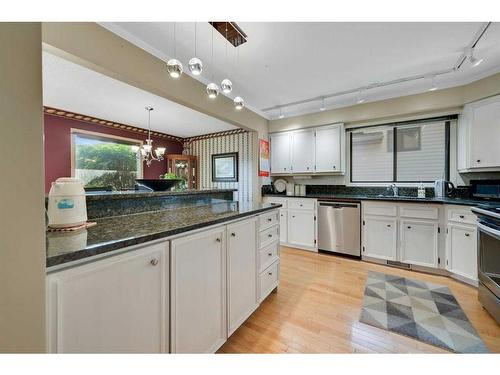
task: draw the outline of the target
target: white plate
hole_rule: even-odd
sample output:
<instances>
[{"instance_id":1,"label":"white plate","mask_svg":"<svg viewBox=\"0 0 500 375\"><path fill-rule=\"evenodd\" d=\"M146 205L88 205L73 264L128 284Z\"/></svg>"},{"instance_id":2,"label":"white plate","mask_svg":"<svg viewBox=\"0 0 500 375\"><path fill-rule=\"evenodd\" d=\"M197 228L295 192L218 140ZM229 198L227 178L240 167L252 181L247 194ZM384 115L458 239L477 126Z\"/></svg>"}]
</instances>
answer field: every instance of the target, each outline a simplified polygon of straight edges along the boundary
<instances>
[{"instance_id":1,"label":"white plate","mask_svg":"<svg viewBox=\"0 0 500 375\"><path fill-rule=\"evenodd\" d=\"M286 180L280 179L279 179L274 182L274 184L275 190L280 193L284 192L286 190L286 186L287 184Z\"/></svg>"}]
</instances>

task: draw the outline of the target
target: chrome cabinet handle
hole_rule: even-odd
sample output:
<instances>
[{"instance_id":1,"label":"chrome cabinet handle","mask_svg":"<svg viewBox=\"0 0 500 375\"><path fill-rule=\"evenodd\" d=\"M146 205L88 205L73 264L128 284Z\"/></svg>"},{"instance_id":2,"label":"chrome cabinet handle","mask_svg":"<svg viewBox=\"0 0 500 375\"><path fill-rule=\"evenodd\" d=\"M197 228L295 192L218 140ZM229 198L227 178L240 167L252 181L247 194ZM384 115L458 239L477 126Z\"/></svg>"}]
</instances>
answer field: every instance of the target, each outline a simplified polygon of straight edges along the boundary
<instances>
[{"instance_id":1,"label":"chrome cabinet handle","mask_svg":"<svg viewBox=\"0 0 500 375\"><path fill-rule=\"evenodd\" d=\"M236 235L233 231L231 234L232 237L235 237Z\"/></svg>"},{"instance_id":2,"label":"chrome cabinet handle","mask_svg":"<svg viewBox=\"0 0 500 375\"><path fill-rule=\"evenodd\" d=\"M155 266L159 263L158 259L154 258L150 260L150 264L154 266Z\"/></svg>"}]
</instances>

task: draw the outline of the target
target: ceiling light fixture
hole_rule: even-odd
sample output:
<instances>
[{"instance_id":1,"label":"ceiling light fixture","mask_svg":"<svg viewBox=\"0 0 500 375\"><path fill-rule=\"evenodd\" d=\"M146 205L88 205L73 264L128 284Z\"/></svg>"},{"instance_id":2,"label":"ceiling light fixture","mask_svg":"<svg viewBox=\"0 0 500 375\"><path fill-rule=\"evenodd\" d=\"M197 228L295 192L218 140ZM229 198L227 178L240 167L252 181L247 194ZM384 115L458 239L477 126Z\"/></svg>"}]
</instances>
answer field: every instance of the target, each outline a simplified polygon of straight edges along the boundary
<instances>
[{"instance_id":1,"label":"ceiling light fixture","mask_svg":"<svg viewBox=\"0 0 500 375\"><path fill-rule=\"evenodd\" d=\"M233 103L235 107L236 110L240 110L244 108L244 101L240 96L236 96L238 97L235 97Z\"/></svg>"},{"instance_id":2,"label":"ceiling light fixture","mask_svg":"<svg viewBox=\"0 0 500 375\"><path fill-rule=\"evenodd\" d=\"M182 75L183 71L183 67L181 62L175 58L171 58L173 59L168 60L167 65L167 70L171 78L178 78ZM173 27L173 31L174 53L174 57L176 56L176 26L174 22Z\"/></svg>"},{"instance_id":3,"label":"ceiling light fixture","mask_svg":"<svg viewBox=\"0 0 500 375\"><path fill-rule=\"evenodd\" d=\"M214 80L214 56L213 49L214 45L213 34L213 29L212 27L211 42L211 60L212 78L212 82L210 82L206 87L206 91L210 99L216 99L219 93L219 86L215 83L213 82Z\"/></svg>"},{"instance_id":4,"label":"ceiling light fixture","mask_svg":"<svg viewBox=\"0 0 500 375\"><path fill-rule=\"evenodd\" d=\"M136 152L140 151L142 158L146 163L146 164L150 168L152 161L161 161L164 159L163 156L165 154L166 148L164 147L157 147L153 152L152 145L153 141L151 138L151 131L150 127L151 113L154 110L153 107L148 106L144 108L148 111L148 137L146 140L146 144L144 144L140 147L132 146L132 151Z\"/></svg>"},{"instance_id":5,"label":"ceiling light fixture","mask_svg":"<svg viewBox=\"0 0 500 375\"><path fill-rule=\"evenodd\" d=\"M322 103L320 109L320 111L324 111L326 109L325 104L325 98L323 97L322 99Z\"/></svg>"},{"instance_id":6,"label":"ceiling light fixture","mask_svg":"<svg viewBox=\"0 0 500 375\"><path fill-rule=\"evenodd\" d=\"M283 119L285 117L283 113L282 112L282 108L280 108L280 110L279 119Z\"/></svg>"},{"instance_id":7,"label":"ceiling light fixture","mask_svg":"<svg viewBox=\"0 0 500 375\"><path fill-rule=\"evenodd\" d=\"M193 75L198 76L202 73L203 68L203 64L201 60L195 56L197 56L196 40L197 42L197 25L195 21L194 26L194 57L189 60L188 66L189 70Z\"/></svg>"},{"instance_id":8,"label":"ceiling light fixture","mask_svg":"<svg viewBox=\"0 0 500 375\"><path fill-rule=\"evenodd\" d=\"M227 94L231 93L232 89L232 81L226 78L221 83L221 88L224 93ZM225 45L225 56L226 66L227 64L228 59L227 54L227 43L228 45L227 38L227 33L228 29L227 27L227 23L226 21L225 30L225 36L226 40Z\"/></svg>"},{"instance_id":9,"label":"ceiling light fixture","mask_svg":"<svg viewBox=\"0 0 500 375\"><path fill-rule=\"evenodd\" d=\"M431 77L431 88L430 86L429 91L433 91L437 90L436 80L436 76L435 75Z\"/></svg>"},{"instance_id":10,"label":"ceiling light fixture","mask_svg":"<svg viewBox=\"0 0 500 375\"><path fill-rule=\"evenodd\" d=\"M358 94L357 103L359 104L364 103L366 100L363 94L363 92L361 89L359 92L358 90Z\"/></svg>"},{"instance_id":11,"label":"ceiling light fixture","mask_svg":"<svg viewBox=\"0 0 500 375\"><path fill-rule=\"evenodd\" d=\"M476 67L482 63L484 59L479 59L475 57L474 56L474 48L470 48L467 55L471 64L471 67Z\"/></svg>"}]
</instances>

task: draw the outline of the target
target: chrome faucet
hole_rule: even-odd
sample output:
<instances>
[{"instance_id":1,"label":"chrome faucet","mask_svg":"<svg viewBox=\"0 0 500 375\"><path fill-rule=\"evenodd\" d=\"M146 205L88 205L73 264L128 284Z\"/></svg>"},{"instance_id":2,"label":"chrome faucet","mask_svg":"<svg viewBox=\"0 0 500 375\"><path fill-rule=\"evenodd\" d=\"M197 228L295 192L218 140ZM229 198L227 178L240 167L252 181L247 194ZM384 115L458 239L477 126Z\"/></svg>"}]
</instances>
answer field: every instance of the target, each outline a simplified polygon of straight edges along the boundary
<instances>
[{"instance_id":1,"label":"chrome faucet","mask_svg":"<svg viewBox=\"0 0 500 375\"><path fill-rule=\"evenodd\" d=\"M387 187L387 191L392 190L393 194L393 196L397 197L398 195L398 188L395 183L393 183Z\"/></svg>"}]
</instances>

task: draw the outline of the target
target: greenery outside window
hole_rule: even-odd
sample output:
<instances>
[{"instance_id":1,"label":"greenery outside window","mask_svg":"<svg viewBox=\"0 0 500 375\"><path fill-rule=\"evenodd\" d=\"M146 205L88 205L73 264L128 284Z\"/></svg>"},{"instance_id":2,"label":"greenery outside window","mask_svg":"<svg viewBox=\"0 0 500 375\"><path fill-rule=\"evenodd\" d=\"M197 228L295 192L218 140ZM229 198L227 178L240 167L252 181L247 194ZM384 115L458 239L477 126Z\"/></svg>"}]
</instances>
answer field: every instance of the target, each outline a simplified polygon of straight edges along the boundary
<instances>
[{"instance_id":1,"label":"greenery outside window","mask_svg":"<svg viewBox=\"0 0 500 375\"><path fill-rule=\"evenodd\" d=\"M72 176L79 178L84 182L85 188L100 190L116 190L133 189L135 185L135 178L142 178L143 173L142 168L142 162L136 148L141 146L142 142L132 139L73 129L71 130L72 143Z\"/></svg>"}]
</instances>

